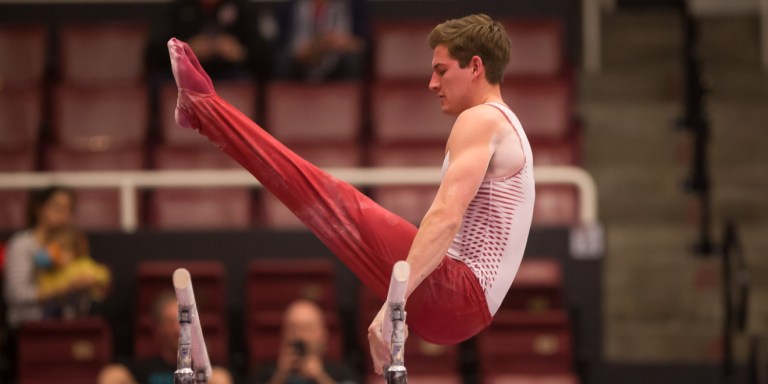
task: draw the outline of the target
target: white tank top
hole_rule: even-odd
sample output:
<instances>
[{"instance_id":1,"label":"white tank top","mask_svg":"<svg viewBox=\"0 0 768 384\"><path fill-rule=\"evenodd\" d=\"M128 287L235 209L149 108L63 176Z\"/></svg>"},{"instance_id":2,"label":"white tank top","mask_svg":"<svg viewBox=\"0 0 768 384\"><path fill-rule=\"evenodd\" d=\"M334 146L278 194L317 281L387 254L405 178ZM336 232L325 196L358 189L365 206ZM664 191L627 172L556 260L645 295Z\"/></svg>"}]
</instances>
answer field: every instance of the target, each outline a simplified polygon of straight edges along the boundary
<instances>
[{"instance_id":1,"label":"white tank top","mask_svg":"<svg viewBox=\"0 0 768 384\"><path fill-rule=\"evenodd\" d=\"M487 103L503 112L519 137L524 155L524 166L513 174L502 177L486 177L481 184L477 193L469 205L463 217L461 226L448 251L448 256L463 262L473 271L484 291L491 316L496 313L511 285L520 265L526 245L531 225L535 195L532 152L527 138L519 120L509 108L500 103ZM448 154L443 167L444 171L448 163Z\"/></svg>"}]
</instances>

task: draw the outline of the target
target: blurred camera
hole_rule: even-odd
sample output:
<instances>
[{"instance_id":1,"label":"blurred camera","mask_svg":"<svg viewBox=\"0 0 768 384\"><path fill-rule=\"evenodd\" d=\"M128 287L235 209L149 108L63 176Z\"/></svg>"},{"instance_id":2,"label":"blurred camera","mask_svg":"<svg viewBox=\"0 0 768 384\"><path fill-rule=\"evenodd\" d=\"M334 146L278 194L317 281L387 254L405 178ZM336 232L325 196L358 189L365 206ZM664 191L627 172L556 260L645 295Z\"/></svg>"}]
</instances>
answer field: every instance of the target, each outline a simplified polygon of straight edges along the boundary
<instances>
[{"instance_id":1,"label":"blurred camera","mask_svg":"<svg viewBox=\"0 0 768 384\"><path fill-rule=\"evenodd\" d=\"M291 345L295 352L299 357L303 357L305 356L307 352L307 348L306 343L302 340L298 339L291 342Z\"/></svg>"}]
</instances>

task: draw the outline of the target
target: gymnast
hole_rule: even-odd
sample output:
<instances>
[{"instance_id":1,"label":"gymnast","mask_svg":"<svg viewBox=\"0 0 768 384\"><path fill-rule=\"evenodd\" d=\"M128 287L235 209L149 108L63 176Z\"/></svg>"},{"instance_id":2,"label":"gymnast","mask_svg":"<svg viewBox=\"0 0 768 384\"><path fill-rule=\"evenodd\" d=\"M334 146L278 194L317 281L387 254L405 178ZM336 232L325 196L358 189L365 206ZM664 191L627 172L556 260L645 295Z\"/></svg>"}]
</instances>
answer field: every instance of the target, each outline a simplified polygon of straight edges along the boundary
<instances>
[{"instance_id":1,"label":"gymnast","mask_svg":"<svg viewBox=\"0 0 768 384\"><path fill-rule=\"evenodd\" d=\"M364 283L382 299L386 298L392 267L399 260L407 260L411 269L406 291L409 329L427 341L442 344L455 344L474 336L490 324L518 270L529 234L535 197L531 148L519 120L502 100L500 85L510 54L510 43L502 25L481 13L447 21L435 27L428 37L429 46L433 49L432 76L428 88L437 95L443 113L457 117L447 140L441 183L433 203L418 228L380 206L350 185L335 178L296 155L216 94L212 83L187 44L173 38L168 43L173 72L179 91L175 118L180 126L197 130L245 168L285 205ZM376 373L390 362L389 338L381 335L386 303L368 328L368 339Z\"/></svg>"}]
</instances>

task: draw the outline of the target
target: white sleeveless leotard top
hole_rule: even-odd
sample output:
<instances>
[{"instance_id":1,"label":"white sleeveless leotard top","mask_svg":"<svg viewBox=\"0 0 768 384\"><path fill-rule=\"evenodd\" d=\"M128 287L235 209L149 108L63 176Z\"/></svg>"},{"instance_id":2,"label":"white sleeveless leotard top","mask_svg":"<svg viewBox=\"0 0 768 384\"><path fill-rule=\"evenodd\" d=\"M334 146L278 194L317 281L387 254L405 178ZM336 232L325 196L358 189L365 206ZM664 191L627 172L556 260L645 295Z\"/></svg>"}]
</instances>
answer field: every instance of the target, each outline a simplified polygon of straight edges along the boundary
<instances>
[{"instance_id":1,"label":"white sleeveless leotard top","mask_svg":"<svg viewBox=\"0 0 768 384\"><path fill-rule=\"evenodd\" d=\"M469 205L463 217L461 226L448 251L448 256L464 263L473 271L483 289L491 315L495 314L502 302L518 270L526 245L531 225L535 195L532 151L520 121L508 107L499 103L487 103L503 112L519 137L524 155L524 166L514 173L503 177L486 177L481 184L477 193ZM449 152L443 166L443 171L448 166Z\"/></svg>"}]
</instances>

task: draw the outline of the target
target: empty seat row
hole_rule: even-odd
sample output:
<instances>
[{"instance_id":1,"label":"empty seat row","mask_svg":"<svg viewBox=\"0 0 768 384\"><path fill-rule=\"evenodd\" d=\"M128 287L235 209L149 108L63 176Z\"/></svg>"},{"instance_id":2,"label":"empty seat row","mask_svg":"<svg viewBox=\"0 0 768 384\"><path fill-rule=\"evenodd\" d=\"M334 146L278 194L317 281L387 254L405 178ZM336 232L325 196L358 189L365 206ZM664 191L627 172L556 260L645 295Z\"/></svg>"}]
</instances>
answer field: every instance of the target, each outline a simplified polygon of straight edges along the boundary
<instances>
[{"instance_id":1,"label":"empty seat row","mask_svg":"<svg viewBox=\"0 0 768 384\"><path fill-rule=\"evenodd\" d=\"M57 29L58 69L61 80L66 83L85 85L108 84L130 84L142 81L144 74L144 52L149 30L145 23L125 22L110 22L106 23L96 23L63 25ZM43 25L22 25L3 25L0 29L0 78L3 84L11 87L33 84L39 84L45 80L49 50L49 29Z\"/></svg>"},{"instance_id":2,"label":"empty seat row","mask_svg":"<svg viewBox=\"0 0 768 384\"><path fill-rule=\"evenodd\" d=\"M147 140L150 103L146 87L142 85L100 87L61 85L53 89L51 121L56 146L87 151L103 151L117 148L142 146ZM360 138L364 121L361 83L333 83L314 85L286 82L268 84L264 127L280 140L289 143L304 143L355 142ZM426 84L393 82L374 86L371 96L371 126L373 143L398 144L412 142L445 142L454 119L441 113L436 96L427 89ZM572 119L572 90L568 83L560 80L507 82L502 87L503 96L520 119L531 140L554 141L571 139L574 126ZM18 147L33 148L39 139L43 113L43 96L39 88L0 91L0 151ZM195 145L206 142L194 132L177 127L173 119L177 95L175 86L169 82L160 91L158 124L164 144L178 146ZM250 83L222 83L217 84L218 93L249 117L257 119L256 88Z\"/></svg>"},{"instance_id":3,"label":"empty seat row","mask_svg":"<svg viewBox=\"0 0 768 384\"><path fill-rule=\"evenodd\" d=\"M145 22L104 22L100 23L66 24L57 28L56 39L58 51L57 62L62 81L75 84L131 83L144 76L143 60L149 29ZM431 50L427 44L427 37L431 31L441 20L422 20L409 22L376 21L374 31L374 71L376 78L384 80L401 79L427 79L431 71ZM511 43L512 59L506 71L506 77L550 77L562 74L565 70L563 29L561 23L555 20L502 21ZM47 26L41 25L7 25L0 28L0 78L8 78L15 83L38 82L43 78L49 47Z\"/></svg>"}]
</instances>

